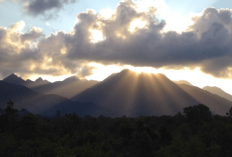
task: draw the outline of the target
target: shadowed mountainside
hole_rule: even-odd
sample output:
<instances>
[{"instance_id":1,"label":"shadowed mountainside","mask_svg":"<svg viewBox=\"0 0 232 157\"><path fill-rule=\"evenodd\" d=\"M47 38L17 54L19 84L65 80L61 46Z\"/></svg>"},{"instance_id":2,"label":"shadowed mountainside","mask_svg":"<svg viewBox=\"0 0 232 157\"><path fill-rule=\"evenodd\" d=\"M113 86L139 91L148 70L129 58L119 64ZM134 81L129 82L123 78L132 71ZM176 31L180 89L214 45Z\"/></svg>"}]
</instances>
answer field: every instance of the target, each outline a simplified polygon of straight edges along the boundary
<instances>
[{"instance_id":1,"label":"shadowed mountainside","mask_svg":"<svg viewBox=\"0 0 232 157\"><path fill-rule=\"evenodd\" d=\"M147 74L143 73L139 74L128 70L125 70L117 74L113 74L103 81L92 87L84 91L78 95L72 98L72 100L80 101L85 102L94 102L100 105L109 109L109 115L116 116L120 116L125 115L129 116L152 115L172 115L182 111L183 108L189 106L198 104L198 102L184 91L177 85L168 79L165 75L161 74L153 75L155 74Z\"/></svg>"},{"instance_id":2,"label":"shadowed mountainside","mask_svg":"<svg viewBox=\"0 0 232 157\"><path fill-rule=\"evenodd\" d=\"M32 81L29 79L26 80L26 81L22 79L22 78L18 76L13 73L13 74L10 75L3 79L2 81L13 84L17 84L25 86L29 88L33 88L38 86L47 85L45 84L49 84L52 83L46 80L44 80L40 77L34 81Z\"/></svg>"},{"instance_id":3,"label":"shadowed mountainside","mask_svg":"<svg viewBox=\"0 0 232 157\"><path fill-rule=\"evenodd\" d=\"M218 95L227 99L231 101L232 101L232 95L229 94L225 92L221 89L217 87L213 87L207 86L202 89L205 90L211 93Z\"/></svg>"},{"instance_id":4,"label":"shadowed mountainside","mask_svg":"<svg viewBox=\"0 0 232 157\"><path fill-rule=\"evenodd\" d=\"M51 94L47 95L38 93L24 86L20 85L7 83L3 81L0 81L0 106L1 108L5 108L8 101L13 101L15 105L15 108L20 109L24 108L31 112L35 114L40 114L48 116L53 116L55 115L57 110L61 110L60 111L62 115L76 112L76 114L82 116L87 114L96 115L98 110L97 105L93 103L88 103L74 102L66 98L57 95Z\"/></svg>"},{"instance_id":5,"label":"shadowed mountainside","mask_svg":"<svg viewBox=\"0 0 232 157\"><path fill-rule=\"evenodd\" d=\"M226 111L227 113L228 111L232 105L232 102L222 97L215 94L213 94L207 91L197 87L193 86L182 84L177 85L184 90L184 91L190 95L199 102L206 105L211 109L212 113L223 115L225 115Z\"/></svg>"},{"instance_id":6,"label":"shadowed mountainside","mask_svg":"<svg viewBox=\"0 0 232 157\"><path fill-rule=\"evenodd\" d=\"M41 78L39 78L36 80L35 81L27 80L26 81L14 74L12 74L2 80L4 81L4 82L16 84L23 85L37 92L45 94L54 94L62 96L68 98L70 98L78 94L88 88L98 83L97 81L90 81L83 79L84 80L76 78L78 77L73 76L66 79L62 81L57 81L53 83L50 82Z\"/></svg>"},{"instance_id":7,"label":"shadowed mountainside","mask_svg":"<svg viewBox=\"0 0 232 157\"><path fill-rule=\"evenodd\" d=\"M78 77L72 76L62 81L58 81L53 83L43 85L32 88L34 90L41 93L48 94L55 94L63 96L69 98L71 98L76 95L88 88L93 86L99 82L97 81L90 80L90 81L83 79L83 80L76 78Z\"/></svg>"},{"instance_id":8,"label":"shadowed mountainside","mask_svg":"<svg viewBox=\"0 0 232 157\"><path fill-rule=\"evenodd\" d=\"M97 116L101 115L113 117L125 115L128 116L173 115L178 112L182 112L183 108L201 103L209 107L214 114L224 115L232 105L232 102L226 99L194 86L185 84L177 84L168 79L164 74L148 74L144 73L138 74L128 70L124 70L119 73L113 74L100 83L93 82L91 87L78 94L74 95L78 90L82 89L81 86L87 87L86 85L76 77L71 77L64 80L53 83L48 83L33 88L35 91L23 86L14 84L10 84L3 81L0 82L0 96L1 106L6 105L7 101L11 100L15 102L17 108L25 108L34 113L39 113L45 115L54 115L58 109L63 114L76 112L76 114L80 116L87 115ZM46 95L35 92L36 90L42 93L58 93L61 95L67 95L71 97L71 100L57 95L52 94ZM15 75L12 74L11 81L15 79L16 83L26 82ZM40 82L44 81L41 78L34 82ZM5 80L9 81L9 77Z\"/></svg>"}]
</instances>

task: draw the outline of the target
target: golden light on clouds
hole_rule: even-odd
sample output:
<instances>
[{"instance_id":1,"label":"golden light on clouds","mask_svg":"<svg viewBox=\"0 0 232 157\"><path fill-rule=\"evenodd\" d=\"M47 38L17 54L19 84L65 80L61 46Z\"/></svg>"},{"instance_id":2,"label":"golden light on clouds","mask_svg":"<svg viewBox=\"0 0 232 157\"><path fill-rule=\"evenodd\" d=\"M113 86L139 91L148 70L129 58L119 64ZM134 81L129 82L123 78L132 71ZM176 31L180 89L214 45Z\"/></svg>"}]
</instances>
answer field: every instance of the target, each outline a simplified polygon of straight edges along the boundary
<instances>
[{"instance_id":1,"label":"golden light on clouds","mask_svg":"<svg viewBox=\"0 0 232 157\"><path fill-rule=\"evenodd\" d=\"M118 37L122 39L126 39L126 36L118 32L117 31L115 35Z\"/></svg>"},{"instance_id":2,"label":"golden light on clouds","mask_svg":"<svg viewBox=\"0 0 232 157\"><path fill-rule=\"evenodd\" d=\"M30 71L33 71L35 69L36 65L32 63L30 66Z\"/></svg>"},{"instance_id":3,"label":"golden light on clouds","mask_svg":"<svg viewBox=\"0 0 232 157\"><path fill-rule=\"evenodd\" d=\"M9 29L10 32L14 32L21 33L24 28L26 25L24 21L20 21L12 25L11 26Z\"/></svg>"},{"instance_id":4,"label":"golden light on clouds","mask_svg":"<svg viewBox=\"0 0 232 157\"><path fill-rule=\"evenodd\" d=\"M63 55L67 53L67 52L66 48L62 48L60 51L62 55L63 53Z\"/></svg>"},{"instance_id":5,"label":"golden light on clouds","mask_svg":"<svg viewBox=\"0 0 232 157\"><path fill-rule=\"evenodd\" d=\"M12 52L19 54L21 49L25 47L25 45L21 43L20 35L22 34L22 30L23 30L25 26L25 22L24 21L20 21L10 26L6 34L5 40L2 42L5 42L4 47L11 47L13 51L8 53L14 53Z\"/></svg>"}]
</instances>

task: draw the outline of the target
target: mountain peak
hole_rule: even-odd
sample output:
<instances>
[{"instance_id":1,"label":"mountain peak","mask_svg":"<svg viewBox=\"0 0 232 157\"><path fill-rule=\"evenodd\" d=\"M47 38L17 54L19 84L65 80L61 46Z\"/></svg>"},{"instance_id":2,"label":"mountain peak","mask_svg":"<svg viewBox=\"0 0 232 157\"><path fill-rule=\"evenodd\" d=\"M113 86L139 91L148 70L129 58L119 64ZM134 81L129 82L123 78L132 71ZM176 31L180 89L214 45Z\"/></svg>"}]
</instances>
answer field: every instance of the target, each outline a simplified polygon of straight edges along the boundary
<instances>
[{"instance_id":1,"label":"mountain peak","mask_svg":"<svg viewBox=\"0 0 232 157\"><path fill-rule=\"evenodd\" d=\"M40 77L36 79L35 82L40 82L44 80Z\"/></svg>"},{"instance_id":2,"label":"mountain peak","mask_svg":"<svg viewBox=\"0 0 232 157\"><path fill-rule=\"evenodd\" d=\"M162 74L137 73L133 71L128 70L124 70L119 73L114 74L110 76L104 80L100 83L86 90L71 99L76 101L85 102L94 102L102 106L106 107L115 114L114 116L126 115L129 116L151 115L174 114L182 109L180 106L185 106L187 101L189 105L190 104L195 104L198 102L185 92L164 75ZM174 103L177 107L171 107Z\"/></svg>"},{"instance_id":3,"label":"mountain peak","mask_svg":"<svg viewBox=\"0 0 232 157\"><path fill-rule=\"evenodd\" d=\"M72 76L67 78L63 81L68 82L79 81L80 79L79 78L75 76Z\"/></svg>"},{"instance_id":4,"label":"mountain peak","mask_svg":"<svg viewBox=\"0 0 232 157\"><path fill-rule=\"evenodd\" d=\"M119 73L123 73L132 72L132 71L128 69L125 69L123 70Z\"/></svg>"},{"instance_id":5,"label":"mountain peak","mask_svg":"<svg viewBox=\"0 0 232 157\"><path fill-rule=\"evenodd\" d=\"M213 86L215 87L206 86L203 88L202 89L214 94L218 95L227 99L231 101L232 101L232 95L229 94L222 90L221 88L217 87Z\"/></svg>"},{"instance_id":6,"label":"mountain peak","mask_svg":"<svg viewBox=\"0 0 232 157\"><path fill-rule=\"evenodd\" d=\"M188 85L193 86L192 84L185 80L180 80L178 81L173 81L174 83L179 84L184 84Z\"/></svg>"},{"instance_id":7,"label":"mountain peak","mask_svg":"<svg viewBox=\"0 0 232 157\"><path fill-rule=\"evenodd\" d=\"M13 73L2 80L5 82L17 84L21 84L21 85L25 83L25 79L24 81L21 77L19 77L15 74Z\"/></svg>"},{"instance_id":8,"label":"mountain peak","mask_svg":"<svg viewBox=\"0 0 232 157\"><path fill-rule=\"evenodd\" d=\"M28 79L27 78L26 82L34 82L32 80Z\"/></svg>"},{"instance_id":9,"label":"mountain peak","mask_svg":"<svg viewBox=\"0 0 232 157\"><path fill-rule=\"evenodd\" d=\"M4 79L9 78L20 78L14 73L11 74Z\"/></svg>"}]
</instances>

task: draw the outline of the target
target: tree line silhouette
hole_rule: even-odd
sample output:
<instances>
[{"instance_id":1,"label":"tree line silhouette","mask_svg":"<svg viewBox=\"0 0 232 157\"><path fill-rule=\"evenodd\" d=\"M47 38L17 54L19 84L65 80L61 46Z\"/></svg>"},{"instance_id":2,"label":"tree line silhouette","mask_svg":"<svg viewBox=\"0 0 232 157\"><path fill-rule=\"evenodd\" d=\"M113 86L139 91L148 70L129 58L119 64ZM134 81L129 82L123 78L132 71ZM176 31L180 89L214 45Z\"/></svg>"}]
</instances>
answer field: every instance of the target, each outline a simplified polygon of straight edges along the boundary
<instances>
[{"instance_id":1,"label":"tree line silhouette","mask_svg":"<svg viewBox=\"0 0 232 157\"><path fill-rule=\"evenodd\" d=\"M11 100L4 109L0 109L0 156L9 157L100 157L152 157L167 157L171 156L182 157L213 157L222 156L227 157L232 156L232 108L223 116L217 115L213 115L208 107L202 104L197 105L184 108L182 114L180 112L173 116L164 115L162 116L152 116L130 117L125 116L113 118L101 116L97 117L87 116L81 117L75 114L67 114L61 118L59 110L55 117L47 117L30 113L19 115L19 111L14 108L14 104Z\"/></svg>"}]
</instances>

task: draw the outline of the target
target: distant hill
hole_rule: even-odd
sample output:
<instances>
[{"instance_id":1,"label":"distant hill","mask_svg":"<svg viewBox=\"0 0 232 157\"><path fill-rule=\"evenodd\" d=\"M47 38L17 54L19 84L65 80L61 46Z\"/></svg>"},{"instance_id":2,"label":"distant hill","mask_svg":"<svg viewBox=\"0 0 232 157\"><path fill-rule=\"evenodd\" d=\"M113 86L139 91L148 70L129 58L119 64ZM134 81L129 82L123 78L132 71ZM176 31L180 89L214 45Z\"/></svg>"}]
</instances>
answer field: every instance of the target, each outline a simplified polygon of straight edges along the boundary
<instances>
[{"instance_id":1,"label":"distant hill","mask_svg":"<svg viewBox=\"0 0 232 157\"><path fill-rule=\"evenodd\" d=\"M44 80L40 77L34 81L28 80L30 79L26 80L26 81L14 74L12 74L7 77L3 79L3 81L9 83L22 85L34 90L34 91L45 94L54 94L62 96L67 98L71 98L86 89L98 83L97 81L90 81L83 79L78 79L77 77L73 76L66 79L62 81L59 81L52 83L46 80Z\"/></svg>"},{"instance_id":2,"label":"distant hill","mask_svg":"<svg viewBox=\"0 0 232 157\"><path fill-rule=\"evenodd\" d=\"M179 84L179 87L184 90L184 91L190 95L196 100L201 103L206 105L212 110L210 111L216 114L225 115L225 113L229 111L230 107L232 107L232 102L218 95L214 94L213 94L207 91L197 87L193 86L191 86L183 84Z\"/></svg>"},{"instance_id":3,"label":"distant hill","mask_svg":"<svg viewBox=\"0 0 232 157\"><path fill-rule=\"evenodd\" d=\"M187 81L183 80L178 80L180 81L173 81L174 83L179 84L184 84L192 86L194 86Z\"/></svg>"},{"instance_id":4,"label":"distant hill","mask_svg":"<svg viewBox=\"0 0 232 157\"><path fill-rule=\"evenodd\" d=\"M75 113L80 116L87 115L98 115L98 108L97 104L85 102L87 103L75 102L74 102L66 98L56 95L52 94L46 95L38 93L24 86L15 84L11 84L3 81L0 81L0 108L5 108L8 101L10 101L10 100L14 102L14 107L20 110L23 108L35 114L40 114L48 116L53 116L55 115L57 110L61 110L60 111L62 115L66 114Z\"/></svg>"},{"instance_id":5,"label":"distant hill","mask_svg":"<svg viewBox=\"0 0 232 157\"><path fill-rule=\"evenodd\" d=\"M227 99L231 101L232 101L232 95L231 95L227 93L221 89L217 87L213 87L207 86L202 89L205 90L217 95L218 95Z\"/></svg>"},{"instance_id":6,"label":"distant hill","mask_svg":"<svg viewBox=\"0 0 232 157\"><path fill-rule=\"evenodd\" d=\"M168 79L165 75L161 74L153 75L155 74L144 74L146 73L138 74L129 70L125 70L117 74L114 74L110 76L103 81L92 87L84 91L75 97L74 96L73 100L86 102L94 102L101 105L103 107L105 107L109 110L108 113L102 113L103 115L108 114L106 115L120 116L125 115L129 116L152 115L172 115L183 111L183 108L189 106L199 104L196 100L184 91L177 85Z\"/></svg>"}]
</instances>

